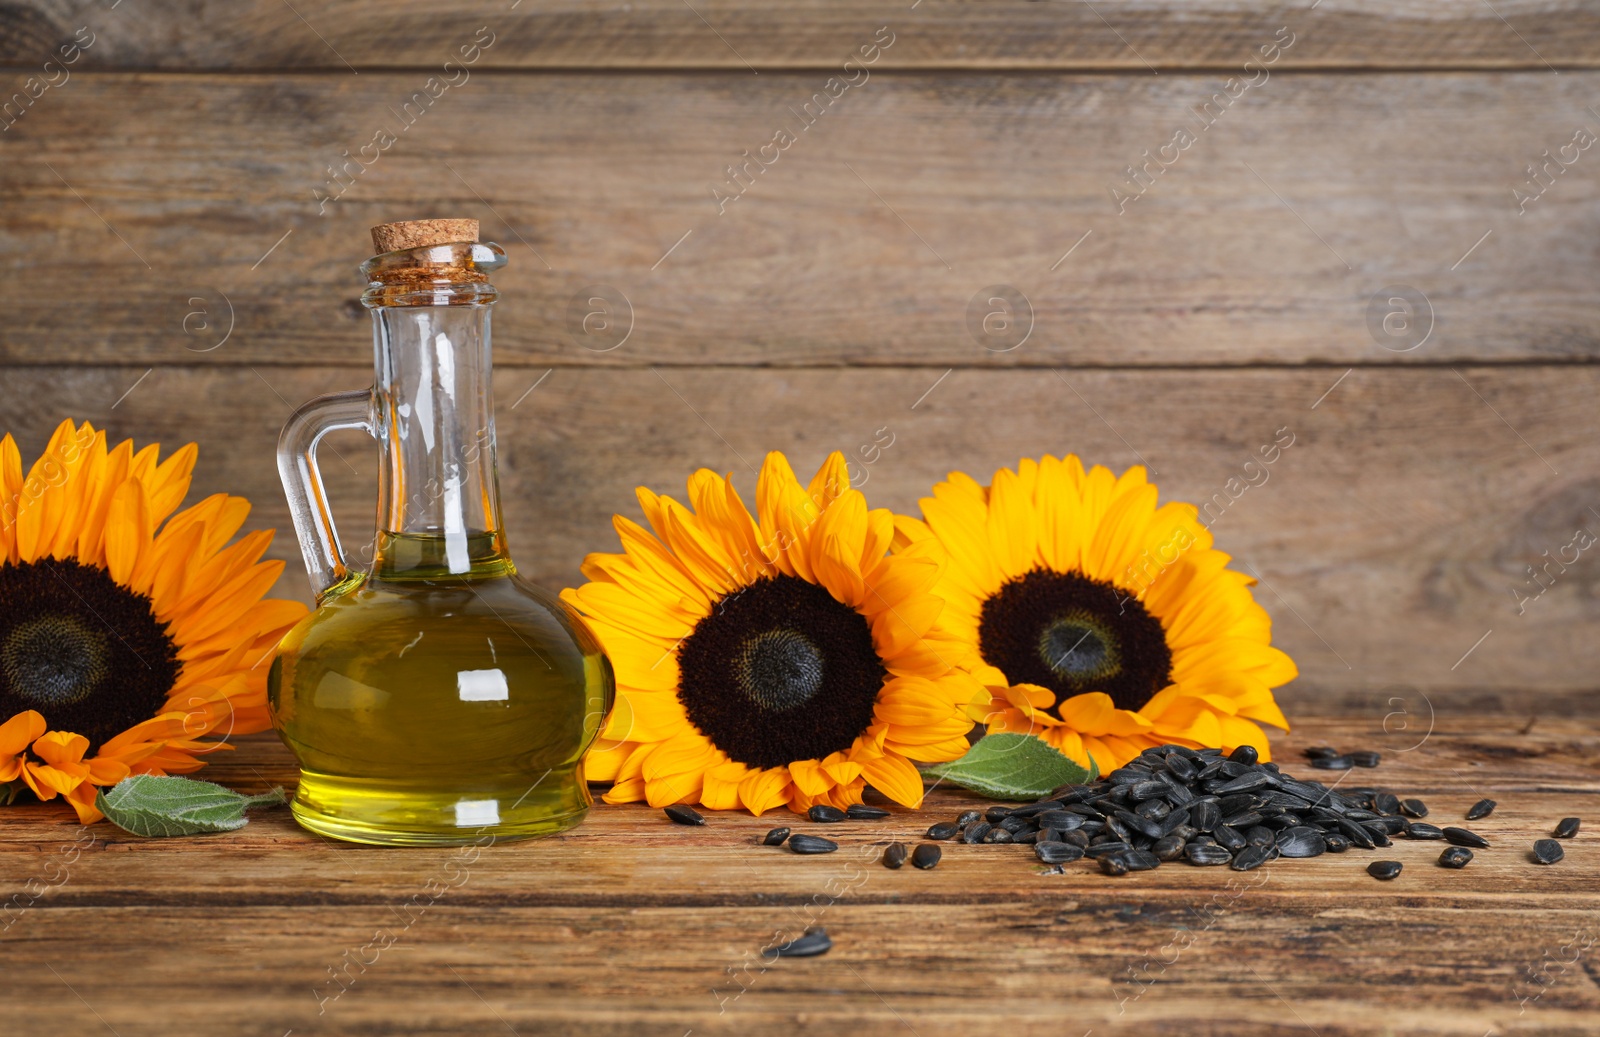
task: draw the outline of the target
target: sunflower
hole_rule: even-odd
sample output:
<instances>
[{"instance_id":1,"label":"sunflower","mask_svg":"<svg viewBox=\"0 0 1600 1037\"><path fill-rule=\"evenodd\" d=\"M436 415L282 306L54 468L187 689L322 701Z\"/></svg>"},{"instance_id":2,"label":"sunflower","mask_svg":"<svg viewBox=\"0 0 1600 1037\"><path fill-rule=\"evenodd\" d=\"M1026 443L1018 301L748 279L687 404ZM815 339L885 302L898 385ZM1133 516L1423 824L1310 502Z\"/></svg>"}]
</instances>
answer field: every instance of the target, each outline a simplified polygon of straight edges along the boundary
<instances>
[{"instance_id":1,"label":"sunflower","mask_svg":"<svg viewBox=\"0 0 1600 1037\"><path fill-rule=\"evenodd\" d=\"M1085 767L1093 760L1103 773L1157 744L1254 748L1267 760L1269 743L1258 722L1288 729L1271 690L1298 675L1291 658L1270 645L1270 619L1248 591L1254 579L1226 568L1230 556L1216 550L1193 505L1173 502L1157 507L1157 490L1137 465L1118 477L1100 465L1085 472L1077 456L1021 461L1016 471L1001 468L986 487L961 472L953 473L920 502L923 518L897 517L895 552L919 552L932 541L945 547L950 560L934 592L947 603L928 639L990 691L974 716L992 732L1033 733Z\"/></svg>"},{"instance_id":2,"label":"sunflower","mask_svg":"<svg viewBox=\"0 0 1600 1037\"><path fill-rule=\"evenodd\" d=\"M283 562L259 560L273 539L270 529L248 534L226 547L250 511L245 499L218 493L174 515L187 492L198 449L191 443L160 462L155 444L135 452L130 440L108 450L105 433L67 420L56 429L45 452L24 478L18 448L9 434L0 441L0 778L14 797L20 781L42 801L65 796L85 824L98 819L96 789L132 774L171 774L197 771L228 736L267 729L266 664L279 639L307 610L297 602L261 598L281 573Z\"/></svg>"},{"instance_id":3,"label":"sunflower","mask_svg":"<svg viewBox=\"0 0 1600 1037\"><path fill-rule=\"evenodd\" d=\"M617 706L586 762L589 780L612 782L606 802L698 803L713 809L745 808L757 814L782 805L801 812L815 804L857 804L867 783L908 807L920 804L924 787L915 763L954 760L967 750L971 703L984 690L945 659L926 638L943 605L928 589L940 579L944 553L933 544L889 555L894 516L886 509L868 510L862 492L850 488L845 458L834 452L804 489L781 452L768 454L757 482L757 517L751 516L728 479L703 468L688 480L689 507L640 487L638 497L654 534L620 515L613 520L625 551L587 556L582 571L590 582L561 596L584 615L614 665L618 687Z\"/></svg>"}]
</instances>

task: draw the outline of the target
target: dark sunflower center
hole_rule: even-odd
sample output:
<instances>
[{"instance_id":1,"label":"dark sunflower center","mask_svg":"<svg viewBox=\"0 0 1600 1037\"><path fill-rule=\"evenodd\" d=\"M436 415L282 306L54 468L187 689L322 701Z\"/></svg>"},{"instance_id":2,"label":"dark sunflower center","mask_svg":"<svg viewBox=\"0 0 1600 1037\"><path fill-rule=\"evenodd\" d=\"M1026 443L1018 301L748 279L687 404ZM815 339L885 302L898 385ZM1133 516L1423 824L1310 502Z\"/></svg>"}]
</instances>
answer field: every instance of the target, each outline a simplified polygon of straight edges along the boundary
<instances>
[{"instance_id":1,"label":"dark sunflower center","mask_svg":"<svg viewBox=\"0 0 1600 1037\"><path fill-rule=\"evenodd\" d=\"M1031 683L1053 690L1057 705L1066 698L1094 690L1108 694L1118 708L1137 710L1170 682L1172 659L1161 624L1133 596L1109 583L1082 575L1037 569L1008 582L983 604L980 619L980 651L985 661L1001 670L1012 683Z\"/></svg>"},{"instance_id":2,"label":"dark sunflower center","mask_svg":"<svg viewBox=\"0 0 1600 1037\"><path fill-rule=\"evenodd\" d=\"M729 757L754 768L777 767L847 749L872 722L874 702L887 674L874 648L869 624L859 613L834 599L827 589L790 575L763 579L722 599L677 649L680 672L679 696L692 723Z\"/></svg>"},{"instance_id":3,"label":"dark sunflower center","mask_svg":"<svg viewBox=\"0 0 1600 1037\"><path fill-rule=\"evenodd\" d=\"M0 566L0 723L29 708L41 712L50 730L72 731L90 739L89 755L121 731L157 714L181 670L176 646L151 610L149 600L117 584L104 570L68 560L45 559L38 562Z\"/></svg>"}]
</instances>

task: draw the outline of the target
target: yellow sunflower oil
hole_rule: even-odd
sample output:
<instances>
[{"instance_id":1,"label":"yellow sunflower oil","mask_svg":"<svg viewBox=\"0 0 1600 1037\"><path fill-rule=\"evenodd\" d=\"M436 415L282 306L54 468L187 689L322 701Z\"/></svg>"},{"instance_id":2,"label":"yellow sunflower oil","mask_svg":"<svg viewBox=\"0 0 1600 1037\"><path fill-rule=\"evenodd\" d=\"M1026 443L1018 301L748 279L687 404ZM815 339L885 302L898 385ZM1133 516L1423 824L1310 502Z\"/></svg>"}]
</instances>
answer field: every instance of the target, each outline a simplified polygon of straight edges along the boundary
<instances>
[{"instance_id":1,"label":"yellow sunflower oil","mask_svg":"<svg viewBox=\"0 0 1600 1037\"><path fill-rule=\"evenodd\" d=\"M615 691L611 669L597 642L559 599L517 576L500 527L489 376L489 310L495 294L485 274L505 262L499 247L476 243L476 221L426 221L375 229L379 254L363 266L371 282L364 299L374 315L377 376L371 391L324 396L296 412L280 440L279 463L318 605L283 641L268 676L269 704L274 726L301 764L301 780L292 805L297 821L316 833L357 842L398 845L440 845L545 835L578 824L590 805L581 759L610 711ZM371 569L354 573L345 566L317 473L316 444L329 429L363 427L376 437L382 459L378 532Z\"/></svg>"}]
</instances>

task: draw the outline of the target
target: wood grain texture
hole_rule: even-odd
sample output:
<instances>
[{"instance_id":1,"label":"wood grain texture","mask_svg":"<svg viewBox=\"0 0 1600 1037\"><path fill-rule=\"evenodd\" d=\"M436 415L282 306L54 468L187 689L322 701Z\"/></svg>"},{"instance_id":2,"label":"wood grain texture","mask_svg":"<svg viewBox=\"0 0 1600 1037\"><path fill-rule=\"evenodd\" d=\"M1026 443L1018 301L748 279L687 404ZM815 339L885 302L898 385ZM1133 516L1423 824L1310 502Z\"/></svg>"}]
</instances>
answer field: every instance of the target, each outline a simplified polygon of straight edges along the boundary
<instances>
[{"instance_id":1,"label":"wood grain texture","mask_svg":"<svg viewBox=\"0 0 1600 1037\"><path fill-rule=\"evenodd\" d=\"M1592 550L1534 580L1527 566L1548 564L1581 528L1600 534L1600 412L1594 408L1600 369L1534 366L1508 368L1111 371L868 369L500 370L496 382L501 483L511 548L525 572L547 587L570 585L585 552L616 550L612 513L640 518L633 491L640 484L681 497L685 478L699 466L732 473L746 502L754 502L754 473L767 450L783 449L802 473L813 472L828 450L844 449L871 505L907 511L952 469L984 478L1021 457L1072 451L1117 469L1147 461L1165 498L1202 503L1220 547L1265 581L1255 594L1275 619L1275 640L1296 659L1303 675L1283 695L1306 711L1372 707L1397 694L1416 712L1560 695L1572 710L1593 712L1600 564ZM279 594L307 595L273 460L277 433L293 406L319 393L368 385L370 372L360 368L156 368L72 368L13 369L0 399L0 426L18 433L31 458L63 414L107 424L112 434L173 446L194 438L202 447L190 500L221 490L245 494L257 505L251 522L280 530L273 556L290 560ZM346 433L330 439L322 466L350 554L362 558L375 506L375 454L369 442ZM1291 435L1294 443L1262 474L1243 466L1264 446Z\"/></svg>"},{"instance_id":2,"label":"wood grain texture","mask_svg":"<svg viewBox=\"0 0 1600 1037\"><path fill-rule=\"evenodd\" d=\"M1579 130L1600 136L1600 73L1274 75L1224 110L1121 215L1110 191L1135 192L1123 172L1167 144L1225 84L1224 75L876 75L846 92L806 131L796 113L828 82L824 74L478 75L440 97L401 135L396 114L428 81L420 72L349 75L82 75L43 96L0 140L0 248L10 302L0 356L11 363L302 364L347 357L366 320L355 301L370 225L401 218L474 215L510 251L497 342L502 364L617 366L689 364L1018 366L1593 361L1600 352L1600 314L1591 277L1600 233L1600 151L1570 145ZM1412 285L1430 300L1432 331L1421 345L1370 330L1369 306L1389 313L1395 285ZM788 127L797 139L730 204L712 195L736 191L725 171ZM1012 286L1030 301L1031 325L1012 313L1015 332L985 338L968 323L992 311L993 286ZM1576 158L1532 201L1527 166L1566 145ZM632 328L626 340L581 329L610 284L614 319ZM327 167L368 145L372 161L344 187L329 186ZM387 150L370 146L379 132L398 133ZM313 192L343 192L325 206Z\"/></svg>"},{"instance_id":3,"label":"wood grain texture","mask_svg":"<svg viewBox=\"0 0 1600 1037\"><path fill-rule=\"evenodd\" d=\"M498 38L482 63L497 68L724 69L741 71L838 66L881 26L892 26L898 37L892 65L901 68L1105 69L1146 75L1153 69L1237 66L1281 24L1303 31L1309 43L1291 59L1294 67L1593 67L1600 62L1600 20L1592 5L1575 0L1501 0L1495 3L1358 0L1333 6L1279 3L1256 5L1234 0L1134 0L1101 4L925 0L916 3L809 0L774 5L756 0L634 0L625 4L587 0L471 0L441 8L402 8L376 0L322 0L289 6L273 0L202 0L171 8L131 13L89 0L9 0L0 23L0 64L34 65L85 23L101 34L85 63L98 68L191 69L434 67L452 56L460 27L492 26Z\"/></svg>"},{"instance_id":4,"label":"wood grain texture","mask_svg":"<svg viewBox=\"0 0 1600 1037\"><path fill-rule=\"evenodd\" d=\"M145 842L100 823L84 833L49 805L0 810L0 887L11 902L0 991L18 1031L46 1035L89 1032L227 1034L559 1034L872 1032L963 1035L1015 1025L1078 1033L1289 1034L1308 1027L1326 1035L1581 1034L1600 1026L1600 995L1592 978L1600 898L1595 835L1581 832L1555 867L1530 864L1526 847L1563 815L1592 813L1600 795L1600 729L1591 721L1537 721L1521 734L1505 730L1503 718L1463 712L1442 720L1428 740L1361 778L1426 800L1442 824L1484 794L1501 803L1493 817L1474 824L1493 844L1459 873L1434 867L1440 843L1401 841L1387 850L1274 862L1249 875L1177 865L1113 880L1082 864L1048 875L1023 847L947 845L938 869L887 871L874 862L883 840L909 839L975 801L937 789L923 811L827 828L842 851L810 859L755 844L763 831L790 818L712 814L705 829L683 829L647 807L597 807L576 831L540 842L489 846L464 865L453 850L388 850L332 844L297 830L286 811L260 813L245 830L224 836ZM293 761L270 734L220 755L206 775L247 790L294 782ZM1278 747L1289 771L1306 744L1379 745L1387 736L1381 716L1307 721ZM814 924L827 928L836 946L821 958L762 962L762 947ZM1399 880L1379 885L1363 869L1380 855L1406 863ZM40 897L21 892L32 877L51 888Z\"/></svg>"}]
</instances>

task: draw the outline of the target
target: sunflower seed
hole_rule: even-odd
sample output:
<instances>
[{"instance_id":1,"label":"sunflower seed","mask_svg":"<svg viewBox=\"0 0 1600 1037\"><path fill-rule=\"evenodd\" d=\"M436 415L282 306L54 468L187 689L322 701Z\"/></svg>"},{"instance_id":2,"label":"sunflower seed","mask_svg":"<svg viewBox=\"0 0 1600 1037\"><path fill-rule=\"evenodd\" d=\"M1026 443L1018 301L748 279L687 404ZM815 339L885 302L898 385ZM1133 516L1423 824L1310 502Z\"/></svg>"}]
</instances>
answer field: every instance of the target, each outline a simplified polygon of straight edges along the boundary
<instances>
[{"instance_id":1,"label":"sunflower seed","mask_svg":"<svg viewBox=\"0 0 1600 1037\"><path fill-rule=\"evenodd\" d=\"M1004 828L994 828L985 838L985 842L995 844L1008 844L1015 841L1015 837L1013 833Z\"/></svg>"},{"instance_id":2,"label":"sunflower seed","mask_svg":"<svg viewBox=\"0 0 1600 1037\"><path fill-rule=\"evenodd\" d=\"M1561 843L1553 839L1541 839L1534 842L1533 847L1533 858L1537 863L1547 865L1556 863L1564 858L1564 850Z\"/></svg>"},{"instance_id":3,"label":"sunflower seed","mask_svg":"<svg viewBox=\"0 0 1600 1037\"><path fill-rule=\"evenodd\" d=\"M993 829L987 821L977 820L968 825L962 830L961 842L971 845L982 843L988 833Z\"/></svg>"},{"instance_id":4,"label":"sunflower seed","mask_svg":"<svg viewBox=\"0 0 1600 1037\"><path fill-rule=\"evenodd\" d=\"M967 810L958 816L955 822L959 827L964 828L981 818L982 814L977 810Z\"/></svg>"},{"instance_id":5,"label":"sunflower seed","mask_svg":"<svg viewBox=\"0 0 1600 1037\"><path fill-rule=\"evenodd\" d=\"M1195 865L1208 866L1227 864L1231 862L1233 855L1223 847L1212 844L1201 844L1191 843L1186 848L1185 852L1189 862Z\"/></svg>"},{"instance_id":6,"label":"sunflower seed","mask_svg":"<svg viewBox=\"0 0 1600 1037\"><path fill-rule=\"evenodd\" d=\"M1260 811L1254 810L1228 816L1223 819L1223 824L1229 827L1237 829L1247 829L1257 826L1265 817Z\"/></svg>"},{"instance_id":7,"label":"sunflower seed","mask_svg":"<svg viewBox=\"0 0 1600 1037\"><path fill-rule=\"evenodd\" d=\"M1139 782L1130 786L1128 794L1131 799L1137 801L1149 800L1166 795L1170 790L1171 786L1161 780L1149 780Z\"/></svg>"},{"instance_id":8,"label":"sunflower seed","mask_svg":"<svg viewBox=\"0 0 1600 1037\"><path fill-rule=\"evenodd\" d=\"M1273 846L1276 841L1276 835L1271 829L1258 825L1250 828L1244 833L1248 846Z\"/></svg>"},{"instance_id":9,"label":"sunflower seed","mask_svg":"<svg viewBox=\"0 0 1600 1037\"><path fill-rule=\"evenodd\" d=\"M787 827L774 828L767 832L763 839L763 845L772 846L778 846L783 844L786 839L788 839L791 830Z\"/></svg>"},{"instance_id":10,"label":"sunflower seed","mask_svg":"<svg viewBox=\"0 0 1600 1037\"><path fill-rule=\"evenodd\" d=\"M1081 814L1064 810L1049 810L1036 815L1034 819L1041 828L1047 827L1061 831L1068 831L1073 830L1083 825L1085 819Z\"/></svg>"},{"instance_id":11,"label":"sunflower seed","mask_svg":"<svg viewBox=\"0 0 1600 1037\"><path fill-rule=\"evenodd\" d=\"M825 804L815 804L807 812L808 819L816 823L835 823L844 821L847 815L842 809Z\"/></svg>"},{"instance_id":12,"label":"sunflower seed","mask_svg":"<svg viewBox=\"0 0 1600 1037\"><path fill-rule=\"evenodd\" d=\"M1275 853L1275 848L1271 846L1251 845L1242 850L1234 856L1231 865L1232 870L1245 871L1252 870L1264 863Z\"/></svg>"},{"instance_id":13,"label":"sunflower seed","mask_svg":"<svg viewBox=\"0 0 1600 1037\"><path fill-rule=\"evenodd\" d=\"M1031 823L1029 819L1012 816L1006 816L995 826L999 829L1006 831L1014 836L1026 832L1036 830L1036 826Z\"/></svg>"},{"instance_id":14,"label":"sunflower seed","mask_svg":"<svg viewBox=\"0 0 1600 1037\"><path fill-rule=\"evenodd\" d=\"M1455 845L1477 848L1486 848L1490 845L1485 838L1469 830L1457 827L1444 827L1441 832L1446 840Z\"/></svg>"},{"instance_id":15,"label":"sunflower seed","mask_svg":"<svg viewBox=\"0 0 1600 1037\"><path fill-rule=\"evenodd\" d=\"M1341 818L1336 824L1340 832L1346 836L1353 845L1365 849L1373 849L1376 845L1372 832L1364 827L1359 823Z\"/></svg>"},{"instance_id":16,"label":"sunflower seed","mask_svg":"<svg viewBox=\"0 0 1600 1037\"><path fill-rule=\"evenodd\" d=\"M669 819L678 824L685 825L698 826L706 824L705 817L688 805L681 804L675 804L664 807L664 812Z\"/></svg>"},{"instance_id":17,"label":"sunflower seed","mask_svg":"<svg viewBox=\"0 0 1600 1037\"><path fill-rule=\"evenodd\" d=\"M1441 852L1438 863L1445 868L1456 869L1464 868L1473 858L1473 854L1471 850L1464 847L1452 846Z\"/></svg>"},{"instance_id":18,"label":"sunflower seed","mask_svg":"<svg viewBox=\"0 0 1600 1037\"><path fill-rule=\"evenodd\" d=\"M1326 745L1309 747L1303 750L1304 755L1310 760L1323 759L1335 757L1341 755L1340 751L1332 747Z\"/></svg>"},{"instance_id":19,"label":"sunflower seed","mask_svg":"<svg viewBox=\"0 0 1600 1037\"><path fill-rule=\"evenodd\" d=\"M1562 819L1556 827L1553 834L1558 838L1570 838L1578 834L1582 820L1576 817L1568 817Z\"/></svg>"},{"instance_id":20,"label":"sunflower seed","mask_svg":"<svg viewBox=\"0 0 1600 1037\"><path fill-rule=\"evenodd\" d=\"M1153 839L1160 838L1162 834L1160 823L1128 811L1118 809L1114 816L1130 829Z\"/></svg>"},{"instance_id":21,"label":"sunflower seed","mask_svg":"<svg viewBox=\"0 0 1600 1037\"><path fill-rule=\"evenodd\" d=\"M1259 754L1255 747L1248 745L1240 745L1230 753L1228 759L1235 762L1247 765L1252 765L1258 762Z\"/></svg>"},{"instance_id":22,"label":"sunflower seed","mask_svg":"<svg viewBox=\"0 0 1600 1037\"><path fill-rule=\"evenodd\" d=\"M1412 798L1403 800L1400 804L1401 813L1413 818L1423 818L1428 816L1428 810L1424 802L1419 799Z\"/></svg>"},{"instance_id":23,"label":"sunflower seed","mask_svg":"<svg viewBox=\"0 0 1600 1037\"><path fill-rule=\"evenodd\" d=\"M1081 848L1086 848L1089 844L1090 837L1088 833L1080 829L1075 831L1066 832L1060 836L1060 841L1068 844L1077 846Z\"/></svg>"},{"instance_id":24,"label":"sunflower seed","mask_svg":"<svg viewBox=\"0 0 1600 1037\"><path fill-rule=\"evenodd\" d=\"M1370 875L1377 879L1385 881L1394 879L1401 873L1403 866L1401 862L1395 861L1373 861L1368 865L1367 870Z\"/></svg>"},{"instance_id":25,"label":"sunflower seed","mask_svg":"<svg viewBox=\"0 0 1600 1037\"><path fill-rule=\"evenodd\" d=\"M1334 756L1321 756L1310 759L1309 764L1312 768L1327 770L1350 770L1354 765L1353 761L1349 755L1338 755Z\"/></svg>"},{"instance_id":26,"label":"sunflower seed","mask_svg":"<svg viewBox=\"0 0 1600 1037\"><path fill-rule=\"evenodd\" d=\"M908 855L908 850L904 844L897 842L892 842L885 850L881 859L884 866L893 869L898 869L903 865Z\"/></svg>"},{"instance_id":27,"label":"sunflower seed","mask_svg":"<svg viewBox=\"0 0 1600 1037\"><path fill-rule=\"evenodd\" d=\"M1297 826L1279 832L1277 836L1277 847L1281 856L1289 858L1305 858L1318 856L1327 851L1326 837L1320 831L1306 826Z\"/></svg>"},{"instance_id":28,"label":"sunflower seed","mask_svg":"<svg viewBox=\"0 0 1600 1037\"><path fill-rule=\"evenodd\" d=\"M803 833L797 833L789 837L788 846L794 853L806 855L835 852L838 848L838 844L832 840Z\"/></svg>"},{"instance_id":29,"label":"sunflower seed","mask_svg":"<svg viewBox=\"0 0 1600 1037\"><path fill-rule=\"evenodd\" d=\"M1116 855L1131 850L1132 846L1126 842L1115 841L1099 844L1091 844L1086 850L1087 855L1094 858L1101 858Z\"/></svg>"},{"instance_id":30,"label":"sunflower seed","mask_svg":"<svg viewBox=\"0 0 1600 1037\"><path fill-rule=\"evenodd\" d=\"M1205 832L1213 831L1221 822L1221 812L1216 800L1204 799L1196 802L1190 809L1190 819L1188 823L1200 831Z\"/></svg>"},{"instance_id":31,"label":"sunflower seed","mask_svg":"<svg viewBox=\"0 0 1600 1037\"><path fill-rule=\"evenodd\" d=\"M1151 799L1139 803L1133 812L1141 816L1155 821L1159 821L1168 816L1172 811L1172 807L1163 799Z\"/></svg>"},{"instance_id":32,"label":"sunflower seed","mask_svg":"<svg viewBox=\"0 0 1600 1037\"><path fill-rule=\"evenodd\" d=\"M1182 782L1187 783L1193 780L1199 771L1199 767L1191 760L1184 756L1174 753L1166 756L1165 763L1167 771Z\"/></svg>"},{"instance_id":33,"label":"sunflower seed","mask_svg":"<svg viewBox=\"0 0 1600 1037\"><path fill-rule=\"evenodd\" d=\"M1468 820L1477 820L1491 815L1497 805L1496 801L1486 798L1480 800L1467 810L1465 817Z\"/></svg>"},{"instance_id":34,"label":"sunflower seed","mask_svg":"<svg viewBox=\"0 0 1600 1037\"><path fill-rule=\"evenodd\" d=\"M1159 867L1162 860L1147 850L1134 849L1118 856L1126 865L1129 871L1138 871L1153 870Z\"/></svg>"},{"instance_id":35,"label":"sunflower seed","mask_svg":"<svg viewBox=\"0 0 1600 1037\"><path fill-rule=\"evenodd\" d=\"M1156 841L1151 848L1151 852L1162 861L1170 861L1175 860L1183 856L1186 848L1186 842L1181 838L1174 835L1168 835Z\"/></svg>"},{"instance_id":36,"label":"sunflower seed","mask_svg":"<svg viewBox=\"0 0 1600 1037\"><path fill-rule=\"evenodd\" d=\"M1129 842L1132 837L1132 832L1127 825L1115 816L1106 816L1105 821L1105 831L1113 836L1118 840L1124 842Z\"/></svg>"},{"instance_id":37,"label":"sunflower seed","mask_svg":"<svg viewBox=\"0 0 1600 1037\"><path fill-rule=\"evenodd\" d=\"M1378 751L1364 750L1347 753L1355 767L1370 768L1376 768L1381 763L1381 755Z\"/></svg>"},{"instance_id":38,"label":"sunflower seed","mask_svg":"<svg viewBox=\"0 0 1600 1037\"><path fill-rule=\"evenodd\" d=\"M1127 874L1130 869L1125 859L1119 855L1110 855L1099 858L1099 866L1104 874L1118 876Z\"/></svg>"},{"instance_id":39,"label":"sunflower seed","mask_svg":"<svg viewBox=\"0 0 1600 1037\"><path fill-rule=\"evenodd\" d=\"M1234 778L1209 791L1221 796L1252 791L1264 787L1269 783L1266 775L1260 772L1245 774Z\"/></svg>"},{"instance_id":40,"label":"sunflower seed","mask_svg":"<svg viewBox=\"0 0 1600 1037\"><path fill-rule=\"evenodd\" d=\"M808 957L820 955L830 950L833 944L826 931L820 928L812 928L800 937L772 948L770 953L777 957Z\"/></svg>"},{"instance_id":41,"label":"sunflower seed","mask_svg":"<svg viewBox=\"0 0 1600 1037\"><path fill-rule=\"evenodd\" d=\"M941 847L934 843L922 843L916 847L911 856L911 861L914 867L924 870L931 869L937 865L942 855Z\"/></svg>"},{"instance_id":42,"label":"sunflower seed","mask_svg":"<svg viewBox=\"0 0 1600 1037\"><path fill-rule=\"evenodd\" d=\"M1243 834L1226 825L1218 825L1212 833L1218 845L1233 853L1240 851L1248 845L1248 841Z\"/></svg>"},{"instance_id":43,"label":"sunflower seed","mask_svg":"<svg viewBox=\"0 0 1600 1037\"><path fill-rule=\"evenodd\" d=\"M1053 842L1061 842L1063 833L1056 829L1047 827L1040 829L1034 836L1032 840L1035 844Z\"/></svg>"},{"instance_id":44,"label":"sunflower seed","mask_svg":"<svg viewBox=\"0 0 1600 1037\"><path fill-rule=\"evenodd\" d=\"M1341 832L1327 832L1324 837L1327 851L1334 853L1342 853L1348 850L1351 844L1349 838Z\"/></svg>"},{"instance_id":45,"label":"sunflower seed","mask_svg":"<svg viewBox=\"0 0 1600 1037\"><path fill-rule=\"evenodd\" d=\"M926 838L936 840L947 840L955 837L960 831L959 826L953 822L941 822L930 826L926 833Z\"/></svg>"},{"instance_id":46,"label":"sunflower seed","mask_svg":"<svg viewBox=\"0 0 1600 1037\"><path fill-rule=\"evenodd\" d=\"M1444 838L1444 833L1439 827L1420 822L1412 822L1407 826L1406 833L1409 838L1434 840Z\"/></svg>"},{"instance_id":47,"label":"sunflower seed","mask_svg":"<svg viewBox=\"0 0 1600 1037\"><path fill-rule=\"evenodd\" d=\"M1374 810L1383 815L1392 815L1400 812L1400 803L1399 798L1390 793L1384 792L1376 795L1373 800Z\"/></svg>"},{"instance_id":48,"label":"sunflower seed","mask_svg":"<svg viewBox=\"0 0 1600 1037\"><path fill-rule=\"evenodd\" d=\"M987 809L983 818L993 824L997 823L1011 814L1011 807L995 806Z\"/></svg>"},{"instance_id":49,"label":"sunflower seed","mask_svg":"<svg viewBox=\"0 0 1600 1037\"><path fill-rule=\"evenodd\" d=\"M1044 842L1035 845L1035 856L1041 862L1047 864L1062 864L1082 859L1085 855L1083 849L1066 843L1056 842Z\"/></svg>"},{"instance_id":50,"label":"sunflower seed","mask_svg":"<svg viewBox=\"0 0 1600 1037\"><path fill-rule=\"evenodd\" d=\"M848 807L845 812L848 818L856 820L876 820L891 817L891 812L884 808L863 804L855 804Z\"/></svg>"}]
</instances>

